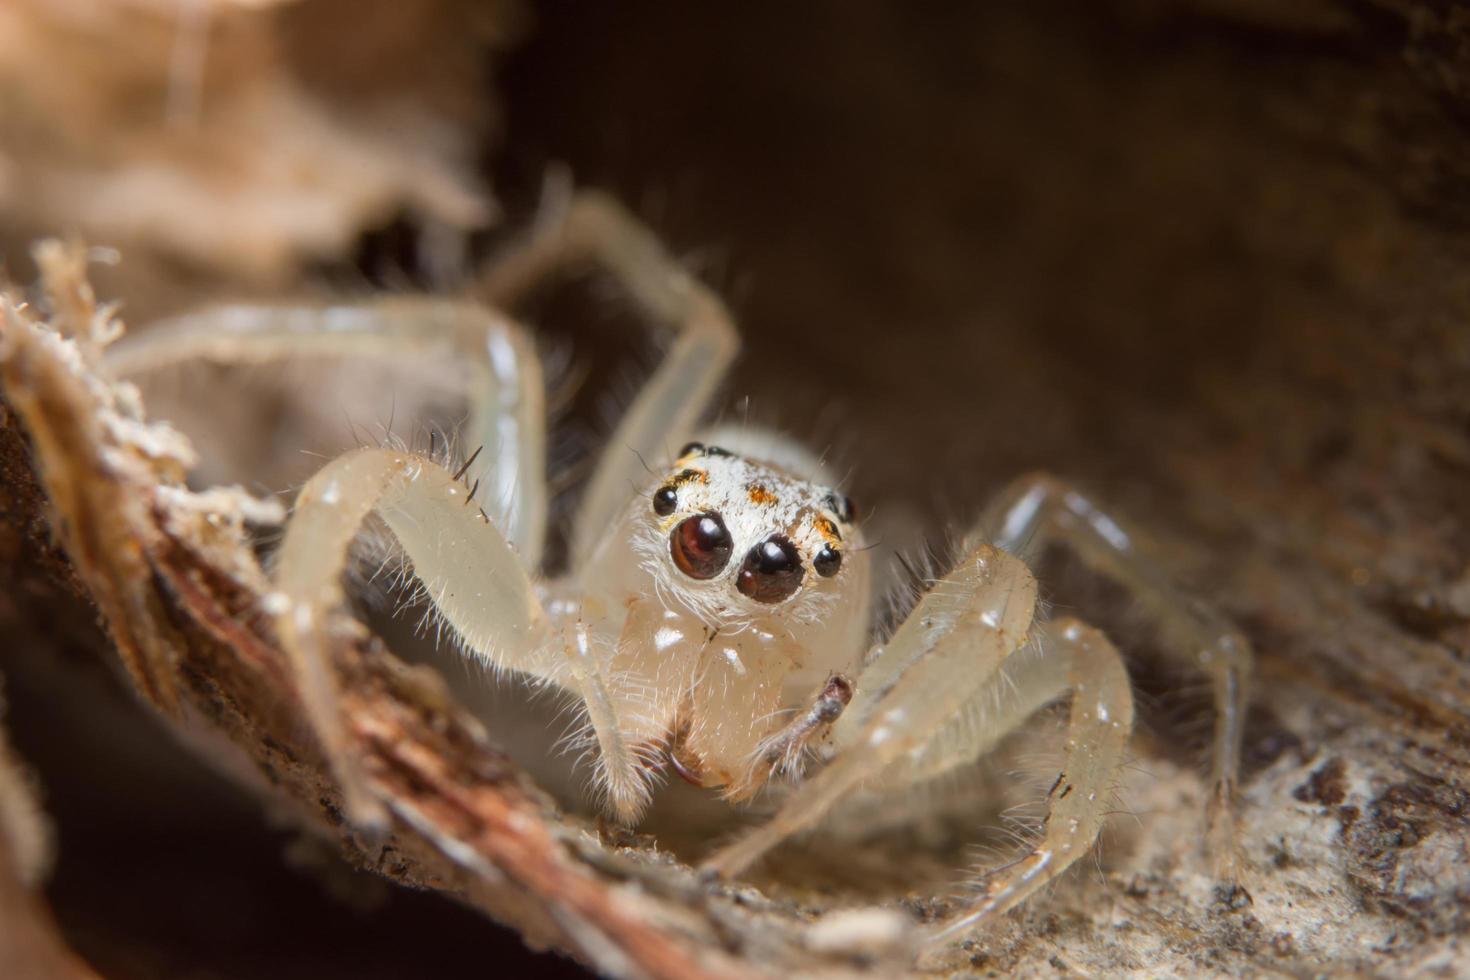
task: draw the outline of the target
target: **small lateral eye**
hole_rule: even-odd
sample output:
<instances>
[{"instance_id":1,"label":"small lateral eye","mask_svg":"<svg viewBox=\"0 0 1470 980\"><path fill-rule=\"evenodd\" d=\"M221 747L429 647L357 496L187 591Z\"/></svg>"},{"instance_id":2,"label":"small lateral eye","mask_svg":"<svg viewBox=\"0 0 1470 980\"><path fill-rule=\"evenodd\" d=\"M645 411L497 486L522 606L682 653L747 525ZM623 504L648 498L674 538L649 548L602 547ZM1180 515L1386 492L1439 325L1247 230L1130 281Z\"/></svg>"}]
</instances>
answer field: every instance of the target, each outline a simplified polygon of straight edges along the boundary
<instances>
[{"instance_id":1,"label":"small lateral eye","mask_svg":"<svg viewBox=\"0 0 1470 980\"><path fill-rule=\"evenodd\" d=\"M844 523L850 523L857 519L859 514L857 505L849 497L833 492L828 494L826 500L827 508L833 513Z\"/></svg>"},{"instance_id":2,"label":"small lateral eye","mask_svg":"<svg viewBox=\"0 0 1470 980\"><path fill-rule=\"evenodd\" d=\"M705 580L715 577L727 565L733 546L732 539L722 519L716 513L705 513L685 519L675 528L670 537L670 553L677 567L685 574L694 579Z\"/></svg>"},{"instance_id":3,"label":"small lateral eye","mask_svg":"<svg viewBox=\"0 0 1470 980\"><path fill-rule=\"evenodd\" d=\"M653 511L660 516L667 516L673 513L677 506L677 490L671 486L664 486L657 490L653 497Z\"/></svg>"},{"instance_id":4,"label":"small lateral eye","mask_svg":"<svg viewBox=\"0 0 1470 980\"><path fill-rule=\"evenodd\" d=\"M696 441L691 441L683 446L679 454L680 458L691 454L703 452L705 447L703 443Z\"/></svg>"},{"instance_id":5,"label":"small lateral eye","mask_svg":"<svg viewBox=\"0 0 1470 980\"><path fill-rule=\"evenodd\" d=\"M755 546L747 553L737 578L737 588L743 595L763 603L775 603L787 599L797 591L804 575L799 553L790 540L781 535L773 535Z\"/></svg>"},{"instance_id":6,"label":"small lateral eye","mask_svg":"<svg viewBox=\"0 0 1470 980\"><path fill-rule=\"evenodd\" d=\"M823 577L830 577L836 574L840 568L842 561L842 553L830 545L825 545L814 558L813 563L816 572Z\"/></svg>"}]
</instances>

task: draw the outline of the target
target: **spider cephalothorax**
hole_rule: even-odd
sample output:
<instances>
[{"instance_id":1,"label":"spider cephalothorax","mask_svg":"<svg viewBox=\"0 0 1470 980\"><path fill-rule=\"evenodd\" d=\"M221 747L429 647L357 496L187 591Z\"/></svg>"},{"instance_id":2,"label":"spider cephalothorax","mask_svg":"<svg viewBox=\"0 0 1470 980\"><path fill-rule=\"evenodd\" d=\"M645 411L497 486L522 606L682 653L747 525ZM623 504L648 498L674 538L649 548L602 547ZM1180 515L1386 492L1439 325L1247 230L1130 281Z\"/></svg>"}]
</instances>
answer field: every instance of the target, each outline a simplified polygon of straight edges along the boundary
<instances>
[{"instance_id":1,"label":"spider cephalothorax","mask_svg":"<svg viewBox=\"0 0 1470 980\"><path fill-rule=\"evenodd\" d=\"M666 768L739 800L814 755L818 761L770 819L711 857L709 870L736 875L775 845L816 823L860 786L904 789L967 766L1051 701L1070 701L1065 760L1046 800L1047 818L1022 857L987 873L974 900L930 935L934 943L1021 902L1087 852L1103 825L1132 727L1132 691L1119 654L1101 633L1076 620L1036 621L1036 583L1024 561L1052 541L1063 542L1142 599L1188 662L1209 676L1215 693L1215 827L1228 827L1250 663L1250 648L1230 626L1184 598L1139 554L1127 532L1080 493L1048 477L1023 478L1002 494L963 539L959 560L921 595L900 625L874 643L869 564L852 508L814 457L789 438L757 430L719 429L687 444L738 349L738 336L718 300L674 264L650 235L607 199L583 195L523 250L490 271L483 293L504 308L567 265L599 259L649 315L675 329L671 349L614 431L583 495L563 576L543 577L540 560L546 529L545 394L533 343L507 316L473 304L403 298L325 310L253 306L195 315L117 352L117 369L137 373L192 357L252 361L287 358L304 349L378 357L433 347L448 349L473 385L468 443L484 447L454 472L418 453L380 448L356 449L326 464L301 490L277 559L276 627L292 656L302 697L341 780L353 819L372 820L378 806L372 781L345 749L330 658L329 609L341 604L350 546L366 516L376 512L401 546L435 611L469 656L494 669L512 671L567 690L583 708L605 805L619 820L636 822L648 801L653 776Z\"/></svg>"},{"instance_id":2,"label":"spider cephalothorax","mask_svg":"<svg viewBox=\"0 0 1470 980\"><path fill-rule=\"evenodd\" d=\"M721 789L732 798L748 797L771 773L765 758L775 752L790 764L833 718L782 737L794 717L805 717L826 677L856 671L867 628L868 571L858 528L841 517L852 510L809 454L764 432L726 430L685 446L665 473L627 506L620 524L590 557L584 574L592 581L619 580L628 600L596 617L580 614L587 644L603 653L623 679L622 694L610 693L626 718L637 719L634 742L641 757L657 757L656 745L667 746L677 772L689 780ZM757 453L781 458L781 464L764 461Z\"/></svg>"}]
</instances>

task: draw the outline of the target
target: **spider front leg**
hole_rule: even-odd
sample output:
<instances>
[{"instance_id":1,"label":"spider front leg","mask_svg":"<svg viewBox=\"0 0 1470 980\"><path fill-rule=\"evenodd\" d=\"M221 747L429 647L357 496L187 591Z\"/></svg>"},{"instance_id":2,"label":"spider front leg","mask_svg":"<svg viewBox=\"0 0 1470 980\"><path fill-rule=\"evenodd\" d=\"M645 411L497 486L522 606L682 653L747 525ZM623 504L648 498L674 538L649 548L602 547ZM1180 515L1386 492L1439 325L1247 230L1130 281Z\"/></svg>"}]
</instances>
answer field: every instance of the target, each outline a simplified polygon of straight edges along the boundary
<instances>
[{"instance_id":1,"label":"spider front leg","mask_svg":"<svg viewBox=\"0 0 1470 980\"><path fill-rule=\"evenodd\" d=\"M1038 557L1052 539L1071 547L1088 566L1123 585L1155 618L1163 632L1167 648L1210 677L1215 711L1211 775L1213 790L1209 811L1209 845L1225 874L1233 873L1235 801L1253 653L1246 638L1216 613L1185 597L1138 548L1135 536L1076 489L1046 474L1034 474L1014 482L988 508L972 540L983 540L1028 559Z\"/></svg>"},{"instance_id":2,"label":"spider front leg","mask_svg":"<svg viewBox=\"0 0 1470 980\"><path fill-rule=\"evenodd\" d=\"M1060 688L1072 692L1064 767L1049 790L1040 841L1021 859L987 874L978 898L935 928L927 937L928 945L937 945L1016 906L1057 876L1090 850L1102 829L1120 777L1133 724L1133 706L1130 682L1118 652L1100 631L1072 618L1049 623L1037 654L1055 673L1048 684L1043 671L1031 675L1041 682L1038 689L1018 691L1023 702ZM981 735L992 742L1007 733L1004 720Z\"/></svg>"},{"instance_id":3,"label":"spider front leg","mask_svg":"<svg viewBox=\"0 0 1470 980\"><path fill-rule=\"evenodd\" d=\"M381 449L362 449L347 453L323 467L301 490L278 555L275 583L276 627L291 663L306 714L342 787L350 817L361 827L381 824L382 811L353 752L339 704L338 685L331 658L334 638L328 630L345 602L342 578L349 561L350 546L369 514L376 512L398 540L431 601L471 655L491 667L517 670L551 681L564 675L554 654L552 631L527 573L500 532L469 500L469 489L445 468L417 455Z\"/></svg>"},{"instance_id":4,"label":"spider front leg","mask_svg":"<svg viewBox=\"0 0 1470 980\"><path fill-rule=\"evenodd\" d=\"M606 267L645 313L676 331L673 345L618 424L594 471L572 531L571 554L574 571L584 564L645 478L645 460L671 458L694 430L739 349L739 336L720 300L669 256L654 235L608 196L584 190L542 222L529 243L492 268L482 287L489 301L509 309L521 298L560 272L593 260Z\"/></svg>"},{"instance_id":5,"label":"spider front leg","mask_svg":"<svg viewBox=\"0 0 1470 980\"><path fill-rule=\"evenodd\" d=\"M1070 691L1071 708L1065 765L1049 794L1042 839L1019 861L989 874L981 897L933 931L928 940L934 944L1015 906L1062 872L1090 849L1100 832L1121 772L1133 720L1132 690L1120 656L1100 632L1074 620L1059 621L1032 635L1037 586L1026 566L1013 556L981 544L955 570L935 584L859 677L855 699L833 728L838 751L833 761L794 793L772 820L713 855L705 867L726 876L738 873L782 840L816 823L846 794L864 784L896 789L911 785L970 760L1025 721L1037 709Z\"/></svg>"},{"instance_id":6,"label":"spider front leg","mask_svg":"<svg viewBox=\"0 0 1470 980\"><path fill-rule=\"evenodd\" d=\"M599 747L599 764L612 808L620 818L632 821L648 799L642 763L624 740L614 703L579 621L559 631L551 626L526 569L492 522L472 504L470 488L443 466L414 454L371 448L350 452L328 464L303 487L279 553L276 577L277 629L292 664L307 714L340 781L353 822L370 827L381 821L381 810L352 751L340 707L327 627L344 602L342 575L348 563L351 543L370 513L377 513L403 549L427 597L469 656L495 671L510 670L569 689L583 700Z\"/></svg>"},{"instance_id":7,"label":"spider front leg","mask_svg":"<svg viewBox=\"0 0 1470 980\"><path fill-rule=\"evenodd\" d=\"M906 760L921 757L937 735L985 690L1008 658L1027 641L1035 609L1037 584L1026 566L1014 557L990 546L980 546L928 592L857 679L854 699L834 725L833 737L838 751L830 763L797 789L772 819L715 853L705 864L706 869L727 877L738 874L776 844L815 824L847 794L865 783L876 781Z\"/></svg>"}]
</instances>

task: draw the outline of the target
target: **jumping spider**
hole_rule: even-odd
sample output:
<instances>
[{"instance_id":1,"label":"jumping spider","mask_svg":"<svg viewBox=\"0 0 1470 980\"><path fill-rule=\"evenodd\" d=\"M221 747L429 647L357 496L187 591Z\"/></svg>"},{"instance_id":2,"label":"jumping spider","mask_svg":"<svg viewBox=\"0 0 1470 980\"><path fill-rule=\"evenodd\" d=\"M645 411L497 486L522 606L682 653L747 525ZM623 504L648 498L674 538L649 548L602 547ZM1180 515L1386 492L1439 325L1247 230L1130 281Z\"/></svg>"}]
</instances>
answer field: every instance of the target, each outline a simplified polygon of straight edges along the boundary
<instances>
[{"instance_id":1,"label":"jumping spider","mask_svg":"<svg viewBox=\"0 0 1470 980\"><path fill-rule=\"evenodd\" d=\"M1210 677L1214 692L1213 824L1229 827L1251 653L1236 630L1183 597L1137 553L1130 534L1082 494L1047 476L1025 478L1004 491L964 538L960 561L932 586L893 633L871 646L871 570L854 510L813 455L780 434L744 430L696 431L740 344L721 302L670 259L651 235L604 197L581 193L488 276L487 294L501 310L567 267L593 259L605 265L648 316L676 328L673 346L624 415L601 456L570 534L568 568L557 578L540 577L547 518L545 395L540 365L524 329L494 309L467 303L404 298L322 309L235 307L190 316L114 350L115 368L130 374L196 358L225 362L284 361L304 351L380 356L447 345L470 371L475 389L468 444L484 446L455 471L422 454L390 448L357 448L327 463L302 487L279 551L272 610L306 704L357 820L372 821L377 805L342 736L325 626L344 601L343 575L354 538L372 512L390 528L436 609L467 655L489 668L528 675L580 697L598 749L596 772L611 816L632 825L649 802L651 775L668 768L735 801L751 797L776 774L796 775L808 755L822 760L785 798L773 818L713 854L706 869L736 876L777 844L820 821L847 794L863 786L902 788L974 762L1041 707L1071 694L1064 766L1048 794L1044 827L1024 858L988 874L972 902L931 931L934 943L1017 905L1087 852L1099 834L1133 729L1130 681L1117 651L1101 632L1075 619L1036 621L1037 585L1026 563L1054 539L1133 593L1157 619L1174 650Z\"/></svg>"}]
</instances>

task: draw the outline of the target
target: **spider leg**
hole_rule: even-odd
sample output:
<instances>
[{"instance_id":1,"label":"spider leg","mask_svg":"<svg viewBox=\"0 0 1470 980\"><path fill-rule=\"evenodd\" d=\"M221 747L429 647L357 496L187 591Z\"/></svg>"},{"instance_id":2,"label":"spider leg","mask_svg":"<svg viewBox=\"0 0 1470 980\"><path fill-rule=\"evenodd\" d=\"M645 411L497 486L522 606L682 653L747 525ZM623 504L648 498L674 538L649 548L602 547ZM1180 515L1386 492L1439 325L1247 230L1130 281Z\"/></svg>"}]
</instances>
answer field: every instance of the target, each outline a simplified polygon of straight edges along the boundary
<instances>
[{"instance_id":1,"label":"spider leg","mask_svg":"<svg viewBox=\"0 0 1470 980\"><path fill-rule=\"evenodd\" d=\"M926 941L937 945L1016 906L1064 871L1091 848L1102 829L1122 767L1134 719L1130 682L1119 654L1101 632L1074 619L1062 619L1047 625L1039 657L1050 669L1031 673L1043 685L1037 696L1067 688L1072 692L1064 767L1048 793L1046 818L1040 841L1021 859L987 875L977 900L933 929ZM986 734L994 740L1025 718L1013 710L1008 717L993 719ZM1034 704L1036 699L1023 690L1020 701Z\"/></svg>"},{"instance_id":2,"label":"spider leg","mask_svg":"<svg viewBox=\"0 0 1470 980\"><path fill-rule=\"evenodd\" d=\"M929 591L857 678L855 697L834 725L833 736L839 750L830 763L798 787L770 820L713 854L704 868L724 876L736 875L783 840L817 823L842 797L859 786L879 779L898 763L922 755L934 737L982 691L1016 650L1026 644L1035 609L1036 582L1020 559L981 544Z\"/></svg>"},{"instance_id":3,"label":"spider leg","mask_svg":"<svg viewBox=\"0 0 1470 980\"><path fill-rule=\"evenodd\" d=\"M1069 689L1066 659L1055 656L1050 648L1053 626L1048 624L1033 630L1033 641L1015 652L933 736L921 751L912 754L883 774L877 783L885 788L898 788L921 783L965 765L975 764L1001 740L1046 705L1063 697Z\"/></svg>"},{"instance_id":4,"label":"spider leg","mask_svg":"<svg viewBox=\"0 0 1470 980\"><path fill-rule=\"evenodd\" d=\"M652 747L644 744L641 752L631 744L628 736L638 720L630 717L627 686L603 674L586 627L579 621L570 625L564 647L570 669L570 686L581 698L598 748L596 776L606 804L618 821L627 826L635 825L651 798L651 782L656 764Z\"/></svg>"},{"instance_id":5,"label":"spider leg","mask_svg":"<svg viewBox=\"0 0 1470 980\"><path fill-rule=\"evenodd\" d=\"M1065 765L1048 796L1048 813L1041 841L1022 859L989 875L978 899L935 929L928 939L935 944L1017 905L1088 852L1102 828L1121 769L1133 721L1131 686L1120 656L1100 632L1073 619L1062 620L1032 632L1037 585L1018 558L981 544L923 598L857 680L857 694L833 727L838 753L830 764L797 790L772 820L714 854L705 867L723 875L736 874L784 839L816 823L845 794L863 784L899 786L916 783L977 756L1045 704L1068 692L1072 693Z\"/></svg>"},{"instance_id":6,"label":"spider leg","mask_svg":"<svg viewBox=\"0 0 1470 980\"><path fill-rule=\"evenodd\" d=\"M1235 856L1235 800L1253 652L1242 634L1216 613L1183 595L1139 549L1134 536L1081 492L1046 474L1032 474L1013 483L988 508L970 541L983 540L1028 559L1038 555L1052 539L1069 546L1093 569L1119 582L1140 601L1160 625L1169 649L1206 674L1211 681L1215 711L1211 775L1213 791L1209 809L1209 839L1223 874L1231 873Z\"/></svg>"},{"instance_id":7,"label":"spider leg","mask_svg":"<svg viewBox=\"0 0 1470 980\"><path fill-rule=\"evenodd\" d=\"M401 545L422 588L467 654L493 670L511 670L570 689L582 699L599 746L600 775L615 814L631 821L649 798L642 763L622 736L617 710L580 622L571 622L560 632L548 620L531 579L512 548L490 520L469 502L469 489L442 465L411 453L365 447L348 453L327 464L302 488L280 549L276 574L277 628L293 667L304 706L342 785L354 821L371 827L381 813L352 751L339 704L337 680L331 666L331 624L345 597L341 578L349 562L350 546L368 515L376 512Z\"/></svg>"},{"instance_id":8,"label":"spider leg","mask_svg":"<svg viewBox=\"0 0 1470 980\"><path fill-rule=\"evenodd\" d=\"M644 460L667 458L693 432L738 351L739 337L721 301L672 259L653 235L617 203L601 193L580 192L540 228L529 243L492 268L484 283L484 294L497 305L512 309L517 300L562 270L595 260L613 274L642 311L676 330L673 345L618 424L595 469L573 529L571 554L574 569L586 561L644 479Z\"/></svg>"},{"instance_id":9,"label":"spider leg","mask_svg":"<svg viewBox=\"0 0 1470 980\"><path fill-rule=\"evenodd\" d=\"M469 370L471 421L466 435L469 447L485 447L468 474L468 483L482 482L479 500L530 569L539 566L547 513L544 384L540 362L525 329L500 314L473 303L416 297L398 297L330 306L236 305L211 307L157 324L146 333L130 336L107 350L107 363L118 375L133 376L201 360L232 364L266 365L305 355L371 357L384 360L411 354L441 351Z\"/></svg>"},{"instance_id":10,"label":"spider leg","mask_svg":"<svg viewBox=\"0 0 1470 980\"><path fill-rule=\"evenodd\" d=\"M526 571L499 531L475 507L464 505L469 491L441 466L413 454L366 447L343 455L323 467L301 490L279 552L275 580L276 627L293 669L306 713L342 785L350 816L361 825L373 826L382 813L354 756L339 705L338 685L331 658L334 623L345 599L342 577L348 565L351 544L369 514L376 512L397 538L439 614L453 629L470 655L493 667L517 670L551 681L563 677L553 633Z\"/></svg>"}]
</instances>

